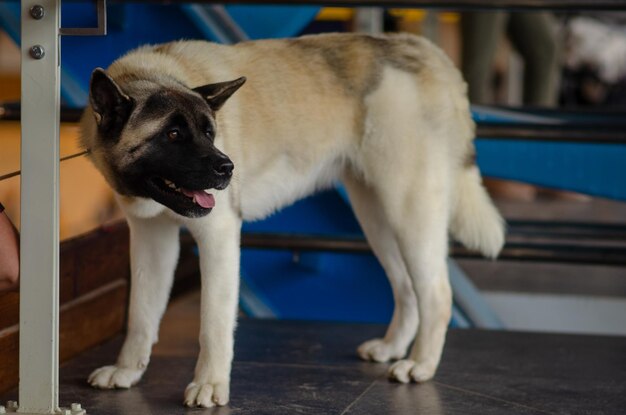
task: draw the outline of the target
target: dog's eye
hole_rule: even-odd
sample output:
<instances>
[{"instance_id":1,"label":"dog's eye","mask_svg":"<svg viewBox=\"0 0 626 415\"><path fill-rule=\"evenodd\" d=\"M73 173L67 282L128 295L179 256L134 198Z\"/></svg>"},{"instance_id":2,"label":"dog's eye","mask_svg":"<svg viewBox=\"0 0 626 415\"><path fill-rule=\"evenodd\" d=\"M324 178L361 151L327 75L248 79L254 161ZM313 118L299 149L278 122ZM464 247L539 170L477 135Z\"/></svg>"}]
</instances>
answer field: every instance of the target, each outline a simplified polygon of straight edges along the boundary
<instances>
[{"instance_id":1,"label":"dog's eye","mask_svg":"<svg viewBox=\"0 0 626 415\"><path fill-rule=\"evenodd\" d=\"M209 127L209 128L206 129L205 134L209 139L213 139L214 137L214 133L213 129Z\"/></svg>"},{"instance_id":2,"label":"dog's eye","mask_svg":"<svg viewBox=\"0 0 626 415\"><path fill-rule=\"evenodd\" d=\"M179 130L177 129L173 129L169 131L168 131L167 135L170 140L175 141L179 139L181 135Z\"/></svg>"}]
</instances>

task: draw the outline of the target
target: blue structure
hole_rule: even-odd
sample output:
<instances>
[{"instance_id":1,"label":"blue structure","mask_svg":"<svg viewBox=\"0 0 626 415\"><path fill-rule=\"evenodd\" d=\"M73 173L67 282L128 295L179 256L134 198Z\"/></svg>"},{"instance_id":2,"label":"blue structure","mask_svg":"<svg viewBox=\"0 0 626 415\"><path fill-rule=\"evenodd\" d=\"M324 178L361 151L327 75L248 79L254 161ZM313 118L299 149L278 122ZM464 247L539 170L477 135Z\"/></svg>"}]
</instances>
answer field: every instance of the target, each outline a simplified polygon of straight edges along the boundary
<instances>
[{"instance_id":1,"label":"blue structure","mask_svg":"<svg viewBox=\"0 0 626 415\"><path fill-rule=\"evenodd\" d=\"M115 4L107 6L108 22L108 35L101 37L62 37L62 79L61 92L64 103L74 107L82 107L86 105L88 84L91 72L96 67L107 67L112 61L132 49L142 45L160 43L182 39L205 39L217 41L218 37L189 12L189 5L153 5L136 3L138 4ZM319 7L274 6L270 7L230 6L225 8L250 39L295 36L318 14ZM62 26L67 27L88 27L96 25L95 6L89 2L65 2L62 6ZM0 2L0 25L16 43L19 43L20 31L19 27L20 5L18 1Z\"/></svg>"},{"instance_id":2,"label":"blue structure","mask_svg":"<svg viewBox=\"0 0 626 415\"><path fill-rule=\"evenodd\" d=\"M476 142L478 163L483 175L525 182L547 187L572 191L619 200L626 200L626 186L622 178L626 176L626 144L586 143L484 139L478 138ZM579 129L611 129L626 132L626 118L623 114L615 112L564 112L540 110L531 111L494 109L489 107L473 106L474 119L479 123L545 126L573 127Z\"/></svg>"}]
</instances>

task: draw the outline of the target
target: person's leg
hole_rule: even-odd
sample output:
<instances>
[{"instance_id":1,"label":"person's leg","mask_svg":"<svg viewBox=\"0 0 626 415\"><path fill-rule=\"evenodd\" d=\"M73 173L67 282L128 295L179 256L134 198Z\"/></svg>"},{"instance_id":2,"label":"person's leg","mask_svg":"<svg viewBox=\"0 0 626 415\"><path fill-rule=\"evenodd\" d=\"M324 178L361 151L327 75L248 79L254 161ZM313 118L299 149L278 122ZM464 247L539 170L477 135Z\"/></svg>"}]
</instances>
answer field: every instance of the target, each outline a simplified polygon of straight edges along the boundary
<instances>
[{"instance_id":1,"label":"person's leg","mask_svg":"<svg viewBox=\"0 0 626 415\"><path fill-rule=\"evenodd\" d=\"M19 236L14 226L4 212L4 207L0 203L0 291L16 288L18 283L19 271Z\"/></svg>"},{"instance_id":2,"label":"person's leg","mask_svg":"<svg viewBox=\"0 0 626 415\"><path fill-rule=\"evenodd\" d=\"M530 105L551 106L555 105L557 97L558 62L558 44L553 16L546 12L529 12L525 13L512 13L508 26L508 34L514 46L520 53L524 61L524 103Z\"/></svg>"},{"instance_id":3,"label":"person's leg","mask_svg":"<svg viewBox=\"0 0 626 415\"><path fill-rule=\"evenodd\" d=\"M462 73L468 85L469 98L472 103L486 104L492 101L493 94L491 82L493 74L493 62L497 47L506 26L508 14L504 12L468 12L462 14L461 20L462 52Z\"/></svg>"}]
</instances>

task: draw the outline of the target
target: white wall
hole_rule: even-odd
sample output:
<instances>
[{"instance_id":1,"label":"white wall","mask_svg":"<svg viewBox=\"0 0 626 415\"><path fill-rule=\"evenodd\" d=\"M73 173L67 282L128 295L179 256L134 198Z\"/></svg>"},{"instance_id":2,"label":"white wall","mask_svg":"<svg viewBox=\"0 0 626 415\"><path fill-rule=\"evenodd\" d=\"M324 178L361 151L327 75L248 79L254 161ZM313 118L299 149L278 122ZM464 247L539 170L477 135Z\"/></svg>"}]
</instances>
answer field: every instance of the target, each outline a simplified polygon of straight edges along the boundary
<instances>
[{"instance_id":1,"label":"white wall","mask_svg":"<svg viewBox=\"0 0 626 415\"><path fill-rule=\"evenodd\" d=\"M485 299L493 308L505 325L507 329L527 331L540 331L589 334L626 335L626 298L544 294L524 294L509 292L483 292Z\"/></svg>"}]
</instances>

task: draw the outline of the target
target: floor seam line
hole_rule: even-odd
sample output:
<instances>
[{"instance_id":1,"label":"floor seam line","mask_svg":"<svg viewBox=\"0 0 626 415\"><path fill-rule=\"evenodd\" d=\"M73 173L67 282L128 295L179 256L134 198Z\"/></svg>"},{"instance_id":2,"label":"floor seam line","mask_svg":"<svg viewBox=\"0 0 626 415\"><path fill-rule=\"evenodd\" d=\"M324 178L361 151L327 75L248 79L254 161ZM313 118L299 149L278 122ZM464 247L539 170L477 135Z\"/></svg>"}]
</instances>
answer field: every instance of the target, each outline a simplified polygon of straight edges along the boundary
<instances>
[{"instance_id":1,"label":"floor seam line","mask_svg":"<svg viewBox=\"0 0 626 415\"><path fill-rule=\"evenodd\" d=\"M367 393L374 385L377 381L378 380L374 380L359 396L342 411L340 415L343 415L347 414L350 409Z\"/></svg>"},{"instance_id":2,"label":"floor seam line","mask_svg":"<svg viewBox=\"0 0 626 415\"><path fill-rule=\"evenodd\" d=\"M432 382L445 388L446 388L477 396L496 401L523 408L547 414L555 414L555 412L545 410L522 404L504 399L499 398L488 395L478 392L451 385L436 381Z\"/></svg>"}]
</instances>

